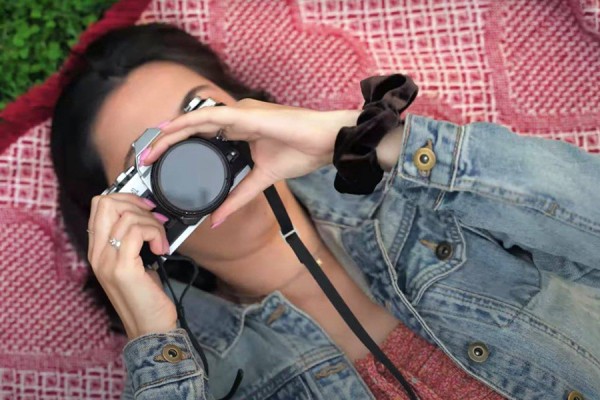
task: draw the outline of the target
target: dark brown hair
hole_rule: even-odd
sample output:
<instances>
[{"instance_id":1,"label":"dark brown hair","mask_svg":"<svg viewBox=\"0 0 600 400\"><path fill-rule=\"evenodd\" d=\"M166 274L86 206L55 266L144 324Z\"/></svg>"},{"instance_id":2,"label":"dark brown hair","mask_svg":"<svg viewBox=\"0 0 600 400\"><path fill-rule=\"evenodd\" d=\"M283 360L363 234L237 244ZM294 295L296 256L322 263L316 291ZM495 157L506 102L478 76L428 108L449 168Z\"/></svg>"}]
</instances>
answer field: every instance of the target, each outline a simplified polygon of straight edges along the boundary
<instances>
[{"instance_id":1,"label":"dark brown hair","mask_svg":"<svg viewBox=\"0 0 600 400\"><path fill-rule=\"evenodd\" d=\"M89 216L91 199L106 188L106 176L98 154L91 141L91 130L98 111L109 94L121 85L127 75L137 68L149 62L168 61L187 67L213 82L237 99L249 97L264 100L269 98L264 92L251 90L231 76L227 68L212 50L184 31L176 27L164 24L155 23L146 25L132 26L109 32L91 44L82 55L82 67L76 71L60 95L54 111L51 133L51 154L60 189L59 202L68 234L82 258L86 259L88 243L87 224ZM108 310L112 321L119 325L117 316L94 277L91 273L87 286L95 288L95 293ZM194 284L208 290L214 286L214 276L205 271ZM174 274L181 275L175 267Z\"/></svg>"}]
</instances>

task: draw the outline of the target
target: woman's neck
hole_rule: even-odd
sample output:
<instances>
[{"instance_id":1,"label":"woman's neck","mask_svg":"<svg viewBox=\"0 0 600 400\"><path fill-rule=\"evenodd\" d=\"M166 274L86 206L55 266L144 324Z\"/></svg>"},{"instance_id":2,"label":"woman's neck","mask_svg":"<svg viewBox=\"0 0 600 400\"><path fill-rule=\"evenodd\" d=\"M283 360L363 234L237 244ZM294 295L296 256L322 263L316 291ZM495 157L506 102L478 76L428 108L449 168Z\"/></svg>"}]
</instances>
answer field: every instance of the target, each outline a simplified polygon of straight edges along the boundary
<instances>
[{"instance_id":1,"label":"woman's neck","mask_svg":"<svg viewBox=\"0 0 600 400\"><path fill-rule=\"evenodd\" d=\"M302 273L292 282L279 290L293 304L312 317L344 352L352 360L356 360L365 356L369 352L350 329L305 267ZM381 344L388 335L398 325L398 320L382 307L371 301L339 263L330 251L325 248L323 252L319 254L319 259L322 269L356 317L377 344Z\"/></svg>"},{"instance_id":2,"label":"woman's neck","mask_svg":"<svg viewBox=\"0 0 600 400\"><path fill-rule=\"evenodd\" d=\"M187 255L212 272L231 289L236 290L241 296L248 297L263 296L281 288L292 282L302 273L306 271L280 233L278 224L266 200L260 196L246 207L230 217L225 223L214 230L208 229L204 223L184 244L181 249ZM325 246L309 219L284 182L276 186L289 215L304 244L311 253L319 252Z\"/></svg>"},{"instance_id":3,"label":"woman's neck","mask_svg":"<svg viewBox=\"0 0 600 400\"><path fill-rule=\"evenodd\" d=\"M203 265L213 272L225 283L223 290L225 297L244 299L258 299L274 291L280 291L291 303L311 316L344 351L352 360L366 355L367 351L350 330L334 308L305 266L301 264L295 254L279 233L279 227L273 217L272 226L260 235L260 243L246 247L252 250L240 254L235 257L231 253L220 259L198 260ZM355 283L326 246L319 235L310 218L284 183L277 188L288 213L305 246L316 259L320 259L322 269L356 316L376 342L382 342L390 331L397 325L398 321L383 308L371 301Z\"/></svg>"}]
</instances>

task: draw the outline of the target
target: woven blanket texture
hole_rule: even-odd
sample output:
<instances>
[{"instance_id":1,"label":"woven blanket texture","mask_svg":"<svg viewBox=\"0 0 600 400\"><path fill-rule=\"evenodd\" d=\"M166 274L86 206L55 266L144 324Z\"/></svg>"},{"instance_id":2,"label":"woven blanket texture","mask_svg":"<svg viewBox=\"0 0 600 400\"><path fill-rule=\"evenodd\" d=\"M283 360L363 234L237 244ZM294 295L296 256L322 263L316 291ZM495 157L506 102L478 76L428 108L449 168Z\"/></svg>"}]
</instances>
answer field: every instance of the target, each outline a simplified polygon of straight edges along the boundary
<instances>
[{"instance_id":1,"label":"woven blanket texture","mask_svg":"<svg viewBox=\"0 0 600 400\"><path fill-rule=\"evenodd\" d=\"M420 95L410 112L461 123L484 121L503 123L519 133L572 142L590 152L600 152L600 0L298 0L195 0L122 0L82 36L76 50L82 50L90 41L112 28L130 24L160 21L176 24L215 49L241 80L253 87L265 89L282 103L321 109L357 108L362 104L358 82L369 75L399 72L411 75L420 88ZM109 332L106 315L81 288L87 271L66 239L57 205L57 186L49 154L50 115L66 73L76 62L70 59L61 71L5 108L0 115L0 399L118 399L124 384L124 373L121 351L126 339Z\"/></svg>"}]
</instances>

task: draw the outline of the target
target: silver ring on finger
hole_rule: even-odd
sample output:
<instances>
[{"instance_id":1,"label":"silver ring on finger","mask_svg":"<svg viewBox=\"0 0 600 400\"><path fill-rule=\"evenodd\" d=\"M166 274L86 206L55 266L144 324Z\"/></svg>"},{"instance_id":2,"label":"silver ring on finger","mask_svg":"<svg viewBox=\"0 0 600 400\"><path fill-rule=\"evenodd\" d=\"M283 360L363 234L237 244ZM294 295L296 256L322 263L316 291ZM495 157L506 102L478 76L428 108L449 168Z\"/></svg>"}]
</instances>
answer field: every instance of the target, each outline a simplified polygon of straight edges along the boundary
<instances>
[{"instance_id":1,"label":"silver ring on finger","mask_svg":"<svg viewBox=\"0 0 600 400\"><path fill-rule=\"evenodd\" d=\"M113 237L114 238L110 238L108 242L111 246L117 250L119 250L121 246L121 241Z\"/></svg>"}]
</instances>

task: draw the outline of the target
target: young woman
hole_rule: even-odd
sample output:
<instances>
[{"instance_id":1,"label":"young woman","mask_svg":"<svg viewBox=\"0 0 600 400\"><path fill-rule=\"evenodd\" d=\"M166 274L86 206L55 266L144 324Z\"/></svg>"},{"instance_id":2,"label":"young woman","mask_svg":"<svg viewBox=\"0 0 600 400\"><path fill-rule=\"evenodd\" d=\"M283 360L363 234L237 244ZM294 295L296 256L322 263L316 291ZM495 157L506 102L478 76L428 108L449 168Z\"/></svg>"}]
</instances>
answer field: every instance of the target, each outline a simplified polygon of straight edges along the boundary
<instances>
[{"instance_id":1,"label":"young woman","mask_svg":"<svg viewBox=\"0 0 600 400\"><path fill-rule=\"evenodd\" d=\"M178 29L157 24L113 31L90 46L83 58L88 62L65 89L56 107L52 130L52 154L61 187L61 204L67 227L75 243L86 254L92 269L123 324L130 341L124 350L128 379L125 398L219 398L226 394L239 367L246 373L235 398L254 399L313 399L404 398L405 394L352 333L280 235L277 223L261 191L275 184L301 238L367 331L406 375L421 399L590 399L600 395L600 189L594 183L600 175L600 159L565 143L521 137L488 122L460 126L412 115L382 138L375 151L376 161L386 173L372 194L363 195L339 194L333 187L336 170L330 166L339 129L356 124L360 110L321 112L249 100L253 93L230 77L212 52ZM217 277L214 290L191 290L185 301L187 321L208 357L209 379L184 330L178 329L176 308L155 274L144 270L139 253L145 241L156 255L166 252L165 216L152 212L154 205L128 194L98 195L133 161L128 149L147 127L160 126L163 134L143 156L144 165L153 163L168 147L192 135L213 136L220 131L230 140L247 140L256 166L220 207L178 249ZM213 98L227 106L204 108L181 116L183 106L194 96Z\"/></svg>"}]
</instances>

